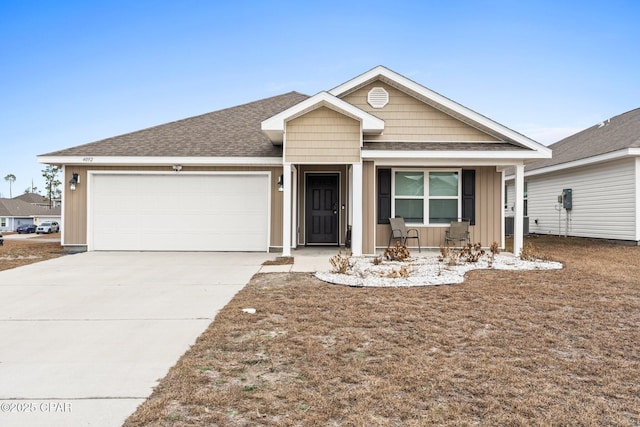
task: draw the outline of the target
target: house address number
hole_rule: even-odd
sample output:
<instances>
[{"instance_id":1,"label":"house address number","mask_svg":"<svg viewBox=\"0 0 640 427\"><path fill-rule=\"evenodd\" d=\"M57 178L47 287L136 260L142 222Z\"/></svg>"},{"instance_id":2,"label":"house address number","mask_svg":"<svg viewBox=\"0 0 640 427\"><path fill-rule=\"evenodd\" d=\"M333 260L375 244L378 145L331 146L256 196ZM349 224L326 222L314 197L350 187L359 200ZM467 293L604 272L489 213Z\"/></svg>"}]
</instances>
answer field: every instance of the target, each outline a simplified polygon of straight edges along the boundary
<instances>
[{"instance_id":1,"label":"house address number","mask_svg":"<svg viewBox=\"0 0 640 427\"><path fill-rule=\"evenodd\" d=\"M93 162L93 157L84 157L82 162L89 163Z\"/></svg>"}]
</instances>

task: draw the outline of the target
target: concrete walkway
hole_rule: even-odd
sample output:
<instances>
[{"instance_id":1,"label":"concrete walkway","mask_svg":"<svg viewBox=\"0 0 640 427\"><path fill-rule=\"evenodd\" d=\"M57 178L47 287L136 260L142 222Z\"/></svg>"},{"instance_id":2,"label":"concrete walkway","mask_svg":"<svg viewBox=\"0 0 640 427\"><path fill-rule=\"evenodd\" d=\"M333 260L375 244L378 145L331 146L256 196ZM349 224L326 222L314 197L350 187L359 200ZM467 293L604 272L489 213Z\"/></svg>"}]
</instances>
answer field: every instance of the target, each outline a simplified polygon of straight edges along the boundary
<instances>
[{"instance_id":1,"label":"concrete walkway","mask_svg":"<svg viewBox=\"0 0 640 427\"><path fill-rule=\"evenodd\" d=\"M273 254L217 253L90 252L72 255L0 272L0 426L119 426L150 394L152 389L211 322L217 313L250 279L264 260L273 259Z\"/></svg>"},{"instance_id":2,"label":"concrete walkway","mask_svg":"<svg viewBox=\"0 0 640 427\"><path fill-rule=\"evenodd\" d=\"M340 249L342 254L346 254L345 249L331 246L329 247L317 246L319 247L301 247L297 249L293 249L291 254L294 260L294 264L276 265L268 265L262 266L259 272L264 273L295 272L306 272L327 271L331 269L331 265L329 259L337 254Z\"/></svg>"}]
</instances>

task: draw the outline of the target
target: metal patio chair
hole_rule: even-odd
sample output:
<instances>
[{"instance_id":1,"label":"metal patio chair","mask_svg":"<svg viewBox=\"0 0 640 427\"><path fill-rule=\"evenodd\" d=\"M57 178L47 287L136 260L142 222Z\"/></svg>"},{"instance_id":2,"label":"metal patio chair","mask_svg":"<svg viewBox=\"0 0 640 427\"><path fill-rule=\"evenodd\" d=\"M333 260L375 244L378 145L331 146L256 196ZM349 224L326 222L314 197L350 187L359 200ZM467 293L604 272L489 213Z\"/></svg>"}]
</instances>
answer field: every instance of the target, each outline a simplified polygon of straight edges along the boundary
<instances>
[{"instance_id":1,"label":"metal patio chair","mask_svg":"<svg viewBox=\"0 0 640 427\"><path fill-rule=\"evenodd\" d=\"M391 241L394 239L399 239L400 243L406 246L407 239L416 239L418 244L419 252L421 252L418 229L413 228L408 230L405 224L404 218L400 217L395 218L389 218L391 228L391 232L388 244L388 249L391 245Z\"/></svg>"},{"instance_id":2,"label":"metal patio chair","mask_svg":"<svg viewBox=\"0 0 640 427\"><path fill-rule=\"evenodd\" d=\"M470 242L469 221L452 221L449 230L446 230L445 235L445 245L447 245L451 242Z\"/></svg>"}]
</instances>

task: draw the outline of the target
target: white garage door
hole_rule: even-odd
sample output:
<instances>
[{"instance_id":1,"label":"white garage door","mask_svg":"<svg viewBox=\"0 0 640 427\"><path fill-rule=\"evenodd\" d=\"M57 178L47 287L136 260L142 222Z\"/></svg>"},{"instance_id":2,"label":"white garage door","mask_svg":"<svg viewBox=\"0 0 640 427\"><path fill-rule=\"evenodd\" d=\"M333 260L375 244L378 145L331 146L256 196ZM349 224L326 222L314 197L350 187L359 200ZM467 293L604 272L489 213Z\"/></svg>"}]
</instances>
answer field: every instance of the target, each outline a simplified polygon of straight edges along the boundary
<instances>
[{"instance_id":1,"label":"white garage door","mask_svg":"<svg viewBox=\"0 0 640 427\"><path fill-rule=\"evenodd\" d=\"M267 174L256 174L192 175L184 173L169 175L92 174L89 203L89 250L207 251L268 251L269 207L269 178Z\"/></svg>"}]
</instances>

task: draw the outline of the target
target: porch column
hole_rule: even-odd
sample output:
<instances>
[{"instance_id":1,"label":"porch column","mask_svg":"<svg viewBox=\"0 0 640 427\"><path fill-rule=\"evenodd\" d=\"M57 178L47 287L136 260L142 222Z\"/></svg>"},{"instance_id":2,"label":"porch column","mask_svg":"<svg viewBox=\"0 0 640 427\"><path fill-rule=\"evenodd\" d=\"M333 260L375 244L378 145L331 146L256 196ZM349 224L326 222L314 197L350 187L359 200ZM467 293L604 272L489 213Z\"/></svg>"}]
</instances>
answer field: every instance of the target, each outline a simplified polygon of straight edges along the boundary
<instances>
[{"instance_id":1,"label":"porch column","mask_svg":"<svg viewBox=\"0 0 640 427\"><path fill-rule=\"evenodd\" d=\"M282 251L282 256L291 256L291 226L292 222L291 219L292 183L291 176L292 170L291 163L283 163L283 210Z\"/></svg>"},{"instance_id":2,"label":"porch column","mask_svg":"<svg viewBox=\"0 0 640 427\"><path fill-rule=\"evenodd\" d=\"M353 212L352 219L351 241L352 256L362 256L362 243L363 197L362 187L363 185L363 178L362 163L354 163L352 166L352 199Z\"/></svg>"},{"instance_id":3,"label":"porch column","mask_svg":"<svg viewBox=\"0 0 640 427\"><path fill-rule=\"evenodd\" d=\"M515 201L514 224L513 251L515 256L519 256L523 247L523 234L524 212L524 165L515 165Z\"/></svg>"}]
</instances>

